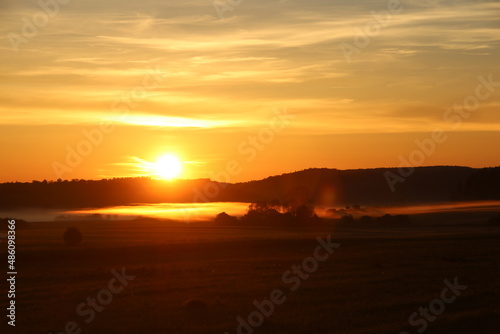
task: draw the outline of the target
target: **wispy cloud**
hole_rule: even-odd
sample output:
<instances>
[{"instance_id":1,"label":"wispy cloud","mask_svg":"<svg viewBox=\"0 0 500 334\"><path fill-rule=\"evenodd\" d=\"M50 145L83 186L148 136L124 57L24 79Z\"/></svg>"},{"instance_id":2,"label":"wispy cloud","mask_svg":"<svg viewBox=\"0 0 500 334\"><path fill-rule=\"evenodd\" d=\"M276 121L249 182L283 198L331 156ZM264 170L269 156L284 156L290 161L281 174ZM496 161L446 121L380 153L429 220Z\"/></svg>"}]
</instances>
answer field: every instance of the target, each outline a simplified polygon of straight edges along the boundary
<instances>
[{"instance_id":1,"label":"wispy cloud","mask_svg":"<svg viewBox=\"0 0 500 334\"><path fill-rule=\"evenodd\" d=\"M108 119L129 132L144 134L146 130L155 129L147 140L172 131L172 142L193 140L192 151L209 137L221 136L212 144L229 143L254 134L267 124L273 108L286 105L298 118L287 130L288 136L332 136L343 134L424 132L443 125L442 115L445 110L475 91L478 76L492 74L495 81L500 81L500 30L498 1L403 1L403 12L393 16L390 24L372 37L369 45L348 64L339 48L339 42L355 43L356 33L374 18L373 13L387 9L387 2L370 1L291 0L271 2L263 0L246 1L223 20L219 19L210 1L187 0L180 2L149 0L135 2L87 0L83 2L71 1L16 54L5 37L0 45L0 125L26 127L26 135L35 126L67 125L85 127ZM112 103L139 85L151 64L159 64L167 74L160 84L125 118L112 111ZM41 8L36 1L1 1L1 36L11 33L22 34L24 16L29 19ZM500 94L495 93L457 131L499 131L500 121L498 114ZM126 134L115 132L117 142L128 140ZM235 153L232 146L225 148L227 154Z\"/></svg>"}]
</instances>

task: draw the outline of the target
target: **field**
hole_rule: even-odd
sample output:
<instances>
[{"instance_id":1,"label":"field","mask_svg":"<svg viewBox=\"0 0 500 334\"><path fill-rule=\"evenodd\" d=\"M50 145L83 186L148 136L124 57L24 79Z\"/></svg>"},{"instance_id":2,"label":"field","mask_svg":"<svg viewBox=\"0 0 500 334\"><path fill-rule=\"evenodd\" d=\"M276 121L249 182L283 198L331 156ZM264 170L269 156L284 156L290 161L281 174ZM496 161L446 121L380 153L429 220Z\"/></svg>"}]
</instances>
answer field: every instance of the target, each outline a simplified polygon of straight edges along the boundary
<instances>
[{"instance_id":1,"label":"field","mask_svg":"<svg viewBox=\"0 0 500 334\"><path fill-rule=\"evenodd\" d=\"M500 332L500 228L468 224L458 225L442 224L393 227L340 226L333 223L307 230L286 230L245 227L218 227L205 224L186 224L148 220L137 221L65 222L30 223L29 228L17 230L16 328L8 328L8 333L133 333L155 334L184 333L325 333L361 334L366 333L454 333L495 334ZM64 246L62 236L67 226L78 226L84 237L83 244L74 247ZM453 284L455 279L462 288L452 302L440 302L446 279ZM331 255L323 248L317 253L318 237L325 241L330 234L332 242L340 244ZM411 325L408 318L420 308L429 308L430 303L438 315L415 315ZM129 277L120 282L113 277L123 270ZM280 291L284 293L277 304L268 301ZM254 301L263 304L268 306L258 314ZM93 309L86 304L89 297L98 300ZM294 265L300 266L301 274L290 273ZM309 261L315 254L323 257L324 261ZM5 297L0 308L6 310ZM6 258L4 243L1 258ZM450 299L453 294L449 289L446 296ZM246 320L244 326L238 318Z\"/></svg>"}]
</instances>

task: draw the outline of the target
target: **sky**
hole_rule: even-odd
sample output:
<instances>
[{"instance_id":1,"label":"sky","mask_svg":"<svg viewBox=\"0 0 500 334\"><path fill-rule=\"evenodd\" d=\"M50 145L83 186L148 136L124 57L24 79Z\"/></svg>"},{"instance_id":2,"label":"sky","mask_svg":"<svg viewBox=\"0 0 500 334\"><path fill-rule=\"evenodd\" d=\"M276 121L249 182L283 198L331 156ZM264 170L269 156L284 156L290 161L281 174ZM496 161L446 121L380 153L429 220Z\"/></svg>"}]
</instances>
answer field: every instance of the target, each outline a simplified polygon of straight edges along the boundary
<instances>
[{"instance_id":1,"label":"sky","mask_svg":"<svg viewBox=\"0 0 500 334\"><path fill-rule=\"evenodd\" d=\"M181 178L211 178L234 183L313 167L346 169L407 166L454 165L481 167L500 165L500 1L380 0L361 1L293 0L186 0L101 1L93 0L0 0L0 7L0 146L3 156L0 162L0 182L67 179L92 179L155 175L155 162L165 154L176 156L182 164Z\"/></svg>"}]
</instances>

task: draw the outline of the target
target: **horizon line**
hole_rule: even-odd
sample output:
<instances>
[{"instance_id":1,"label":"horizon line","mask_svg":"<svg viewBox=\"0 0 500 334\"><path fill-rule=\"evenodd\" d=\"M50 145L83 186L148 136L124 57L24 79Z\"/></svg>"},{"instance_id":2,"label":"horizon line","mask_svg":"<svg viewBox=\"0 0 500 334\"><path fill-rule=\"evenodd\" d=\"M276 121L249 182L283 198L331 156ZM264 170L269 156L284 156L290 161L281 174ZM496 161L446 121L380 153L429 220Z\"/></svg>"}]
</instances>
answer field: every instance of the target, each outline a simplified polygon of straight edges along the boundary
<instances>
[{"instance_id":1,"label":"horizon line","mask_svg":"<svg viewBox=\"0 0 500 334\"><path fill-rule=\"evenodd\" d=\"M265 180L270 178L293 174L311 170L353 171L372 170L384 169L389 170L404 168L412 168L417 169L450 167L458 168L477 169L500 168L500 165L493 166L475 167L456 165L432 165L430 166L409 166L387 167L356 168L341 169L329 167L312 167L291 172L285 172L268 176L263 178L237 182L225 182L214 180L208 177L206 178L199 178L185 179L181 178L167 179L161 179L148 176L119 176L111 178L91 179L77 179L79 178L68 179L46 180L48 179L27 181L10 181L0 182L2 184L22 183L26 184L35 183L45 183L43 182L52 183L85 181L96 181L126 179L148 179L158 181L166 182L189 181L208 180L212 182L227 184L236 184L253 182Z\"/></svg>"}]
</instances>

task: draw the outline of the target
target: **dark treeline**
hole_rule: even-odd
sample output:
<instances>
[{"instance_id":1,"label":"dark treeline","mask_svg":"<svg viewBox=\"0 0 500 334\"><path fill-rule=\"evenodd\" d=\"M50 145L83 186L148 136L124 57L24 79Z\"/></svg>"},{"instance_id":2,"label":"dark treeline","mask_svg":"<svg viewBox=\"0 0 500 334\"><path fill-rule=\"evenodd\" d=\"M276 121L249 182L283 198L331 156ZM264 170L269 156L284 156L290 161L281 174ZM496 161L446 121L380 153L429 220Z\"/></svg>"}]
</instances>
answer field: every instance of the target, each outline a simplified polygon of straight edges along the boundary
<instances>
[{"instance_id":1,"label":"dark treeline","mask_svg":"<svg viewBox=\"0 0 500 334\"><path fill-rule=\"evenodd\" d=\"M144 178L123 178L96 180L61 180L52 182L48 181L25 183L6 183L0 184L0 209L33 208L76 208L99 207L122 205L128 205L136 203L186 202L192 202L195 197L195 189L201 188L210 180L180 180L175 182L161 181L142 177Z\"/></svg>"},{"instance_id":2,"label":"dark treeline","mask_svg":"<svg viewBox=\"0 0 500 334\"><path fill-rule=\"evenodd\" d=\"M262 180L234 184L213 182L207 179L168 181L161 181L148 178L127 178L107 179L95 181L83 180L34 181L30 183L21 183L17 182L0 184L0 209L33 208L76 208L99 207L140 203L183 202L188 203L217 201L250 202L248 203L276 200L285 203L298 199L305 203L312 203L329 207L357 204L362 205L401 205L455 201L482 200L500 200L500 167L477 169L462 167L416 167L410 176L398 180L392 191L387 182L387 172L397 176L401 172L396 168L361 169L357 170L313 169L270 177Z\"/></svg>"},{"instance_id":3,"label":"dark treeline","mask_svg":"<svg viewBox=\"0 0 500 334\"><path fill-rule=\"evenodd\" d=\"M327 207L351 205L402 205L456 201L479 200L491 200L500 199L500 167L476 169L465 167L443 166L434 167L416 167L410 176L403 178L398 182L394 184L394 191L389 187L386 176L388 172L399 176L400 170L393 168L361 169L354 170L312 169L270 177L263 180L244 183L235 184L233 193L245 195L250 194L254 197L260 197L251 201L273 199L288 200L290 196L298 195L306 197L312 202Z\"/></svg>"},{"instance_id":4,"label":"dark treeline","mask_svg":"<svg viewBox=\"0 0 500 334\"><path fill-rule=\"evenodd\" d=\"M236 226L240 225L297 227L307 226L313 224L321 222L321 219L316 215L313 204L303 203L299 200L286 203L282 203L277 200L265 201L253 203L248 207L246 214L240 217L231 216L224 212L217 215L214 221L216 225L229 226Z\"/></svg>"}]
</instances>

